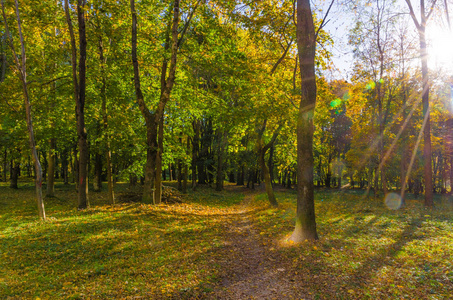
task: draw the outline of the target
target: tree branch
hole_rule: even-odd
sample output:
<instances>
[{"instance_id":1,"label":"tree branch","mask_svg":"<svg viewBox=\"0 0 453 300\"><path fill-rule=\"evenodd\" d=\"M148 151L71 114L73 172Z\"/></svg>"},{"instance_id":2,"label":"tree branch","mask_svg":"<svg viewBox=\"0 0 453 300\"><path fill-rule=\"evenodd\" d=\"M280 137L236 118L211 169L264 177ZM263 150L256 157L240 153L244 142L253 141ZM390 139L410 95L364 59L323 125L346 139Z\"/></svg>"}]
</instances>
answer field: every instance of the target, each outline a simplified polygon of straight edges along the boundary
<instances>
[{"instance_id":1,"label":"tree branch","mask_svg":"<svg viewBox=\"0 0 453 300\"><path fill-rule=\"evenodd\" d=\"M329 21L325 21L335 1L336 0L332 0L332 2L331 2L325 15L322 19L322 21L315 34L315 39L317 39L319 32Z\"/></svg>"},{"instance_id":2,"label":"tree branch","mask_svg":"<svg viewBox=\"0 0 453 300\"><path fill-rule=\"evenodd\" d=\"M426 17L426 20L428 20L433 12L434 10L434 6L436 5L437 1L438 0L435 0L433 1L428 14ZM445 1L446 3L446 0Z\"/></svg>"},{"instance_id":3,"label":"tree branch","mask_svg":"<svg viewBox=\"0 0 453 300\"><path fill-rule=\"evenodd\" d=\"M446 0L444 0L445 7L445 11L448 25L450 31L451 31L451 27L449 14L448 5L448 1Z\"/></svg>"},{"instance_id":4,"label":"tree branch","mask_svg":"<svg viewBox=\"0 0 453 300\"><path fill-rule=\"evenodd\" d=\"M190 24L192 18L198 6L201 1L202 0L198 0L195 6L189 15L188 19L184 26L179 39L177 43L177 47L179 48L182 42L184 36Z\"/></svg>"},{"instance_id":5,"label":"tree branch","mask_svg":"<svg viewBox=\"0 0 453 300\"><path fill-rule=\"evenodd\" d=\"M266 153L269 148L272 147L272 146L275 142L285 122L286 121L282 121L279 125L278 127L273 134L272 138L271 139L263 148L263 152Z\"/></svg>"},{"instance_id":6,"label":"tree branch","mask_svg":"<svg viewBox=\"0 0 453 300\"><path fill-rule=\"evenodd\" d=\"M420 30L421 27L420 24L417 19L415 15L415 13L412 6L411 0L405 0L405 1L407 4L409 8L410 12L410 14L412 18L417 29L418 30Z\"/></svg>"},{"instance_id":7,"label":"tree branch","mask_svg":"<svg viewBox=\"0 0 453 300\"><path fill-rule=\"evenodd\" d=\"M288 44L282 55L278 60L274 66L273 67L270 73L272 75L276 70L279 64L283 61L293 42L292 38L291 40Z\"/></svg>"}]
</instances>

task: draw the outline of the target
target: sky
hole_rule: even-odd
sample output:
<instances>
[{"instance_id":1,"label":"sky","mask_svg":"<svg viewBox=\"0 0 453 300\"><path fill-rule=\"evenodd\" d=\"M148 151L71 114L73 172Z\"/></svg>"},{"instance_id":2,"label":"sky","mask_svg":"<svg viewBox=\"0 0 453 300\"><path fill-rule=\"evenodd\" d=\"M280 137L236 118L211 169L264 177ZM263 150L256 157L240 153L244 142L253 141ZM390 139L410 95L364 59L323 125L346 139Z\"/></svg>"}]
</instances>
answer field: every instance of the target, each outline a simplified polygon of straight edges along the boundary
<instances>
[{"instance_id":1,"label":"sky","mask_svg":"<svg viewBox=\"0 0 453 300\"><path fill-rule=\"evenodd\" d=\"M332 50L333 55L332 60L337 69L337 71L329 75L334 79L349 79L351 76L351 71L353 60L352 49L348 44L348 33L353 25L354 19L354 13L350 10L348 11L344 6L334 5L327 18L329 20L324 29L331 34L335 44ZM427 35L429 46L428 50L430 54L429 63L430 68L443 71L453 75L453 35L449 29L443 15L443 20L439 21L439 18L429 20ZM318 12L318 16L324 16L331 1L329 0L313 0L315 10L321 10L324 12ZM397 5L401 7L400 11L406 10L407 6L404 0L397 0ZM412 22L409 18L410 25L413 26ZM336 4L340 1L336 0Z\"/></svg>"}]
</instances>

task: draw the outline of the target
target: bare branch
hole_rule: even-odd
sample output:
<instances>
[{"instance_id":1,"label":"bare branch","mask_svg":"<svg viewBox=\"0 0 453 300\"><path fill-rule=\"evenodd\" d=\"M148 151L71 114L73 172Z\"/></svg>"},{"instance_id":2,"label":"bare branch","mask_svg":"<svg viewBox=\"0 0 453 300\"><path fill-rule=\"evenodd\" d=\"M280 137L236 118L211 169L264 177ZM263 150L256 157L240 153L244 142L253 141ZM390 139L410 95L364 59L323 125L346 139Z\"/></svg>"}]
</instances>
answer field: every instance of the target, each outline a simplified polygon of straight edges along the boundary
<instances>
[{"instance_id":1,"label":"bare branch","mask_svg":"<svg viewBox=\"0 0 453 300\"><path fill-rule=\"evenodd\" d=\"M412 18L417 29L418 30L420 30L421 26L417 19L415 15L415 13L412 6L411 0L405 0L405 1L407 4L409 8L410 12L410 14Z\"/></svg>"},{"instance_id":2,"label":"bare branch","mask_svg":"<svg viewBox=\"0 0 453 300\"><path fill-rule=\"evenodd\" d=\"M329 21L330 20L326 21L326 19L327 17L335 1L336 0L332 0L325 15L322 19L322 21L315 34L315 39L317 39L319 32Z\"/></svg>"},{"instance_id":3,"label":"bare branch","mask_svg":"<svg viewBox=\"0 0 453 300\"><path fill-rule=\"evenodd\" d=\"M448 25L450 31L451 31L451 27L449 14L448 5L448 1L446 0L444 0L445 7L445 11Z\"/></svg>"},{"instance_id":4,"label":"bare branch","mask_svg":"<svg viewBox=\"0 0 453 300\"><path fill-rule=\"evenodd\" d=\"M428 20L433 12L434 10L434 6L436 5L437 1L438 0L435 0L433 1L428 14L426 17L426 20Z\"/></svg>"}]
</instances>

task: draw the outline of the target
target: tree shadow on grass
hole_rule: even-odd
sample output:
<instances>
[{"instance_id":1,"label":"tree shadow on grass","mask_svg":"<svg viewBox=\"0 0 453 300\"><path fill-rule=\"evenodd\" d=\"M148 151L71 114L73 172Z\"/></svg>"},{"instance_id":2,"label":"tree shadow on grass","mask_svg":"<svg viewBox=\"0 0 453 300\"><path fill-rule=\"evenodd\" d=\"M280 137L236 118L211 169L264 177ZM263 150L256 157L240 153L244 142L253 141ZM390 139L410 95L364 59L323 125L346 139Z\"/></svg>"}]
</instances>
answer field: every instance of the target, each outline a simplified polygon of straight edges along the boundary
<instances>
[{"instance_id":1,"label":"tree shadow on grass","mask_svg":"<svg viewBox=\"0 0 453 300\"><path fill-rule=\"evenodd\" d=\"M348 275L349 280L342 282L343 285L353 289L362 290L371 283L372 277L382 268L393 264L393 260L399 252L403 250L403 248L415 239L418 239L414 235L417 230L421 228L423 219L421 215L412 219L409 224L406 225L403 231L395 242L381 250L377 250L377 254L370 256L360 263L360 266L353 273Z\"/></svg>"},{"instance_id":2,"label":"tree shadow on grass","mask_svg":"<svg viewBox=\"0 0 453 300\"><path fill-rule=\"evenodd\" d=\"M162 292L162 298L168 298L168 293L160 291L168 285L190 290L200 282L209 282L202 276L213 267L207 258L215 255L222 246L215 238L222 227L222 222L215 217L206 216L190 220L198 226L192 227L187 224L187 216L165 213L139 216L127 214L122 215L100 214L98 220L82 212L81 217L65 221L55 220L51 223L36 225L33 230L19 232L14 236L2 237L2 244L10 258L14 257L4 271L19 276L25 280L14 279L5 284L6 289L1 293L14 297L24 297L33 296L19 291L34 290L37 282L40 287L35 289L38 296L42 290L61 290L60 295L66 297L68 290L72 287L87 296L106 297L122 297L130 295L139 295L156 299ZM26 279L32 274L41 274L32 281ZM198 278L193 282L181 283L186 278ZM103 294L95 294L98 288ZM180 283L175 283L171 281L179 279Z\"/></svg>"}]
</instances>

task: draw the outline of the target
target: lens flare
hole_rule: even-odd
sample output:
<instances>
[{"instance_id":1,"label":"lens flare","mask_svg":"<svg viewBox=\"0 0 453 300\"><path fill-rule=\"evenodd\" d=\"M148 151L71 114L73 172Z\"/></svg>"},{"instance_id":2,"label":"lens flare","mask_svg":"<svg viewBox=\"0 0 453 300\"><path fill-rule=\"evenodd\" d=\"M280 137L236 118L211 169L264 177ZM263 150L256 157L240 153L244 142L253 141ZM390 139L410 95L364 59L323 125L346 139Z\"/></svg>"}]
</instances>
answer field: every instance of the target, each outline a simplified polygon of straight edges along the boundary
<instances>
[{"instance_id":1,"label":"lens flare","mask_svg":"<svg viewBox=\"0 0 453 300\"><path fill-rule=\"evenodd\" d=\"M385 201L385 205L388 206L386 207L392 210L396 210L400 208L402 204L402 201L401 196L395 193L390 193L388 194L387 194L384 201Z\"/></svg>"}]
</instances>

